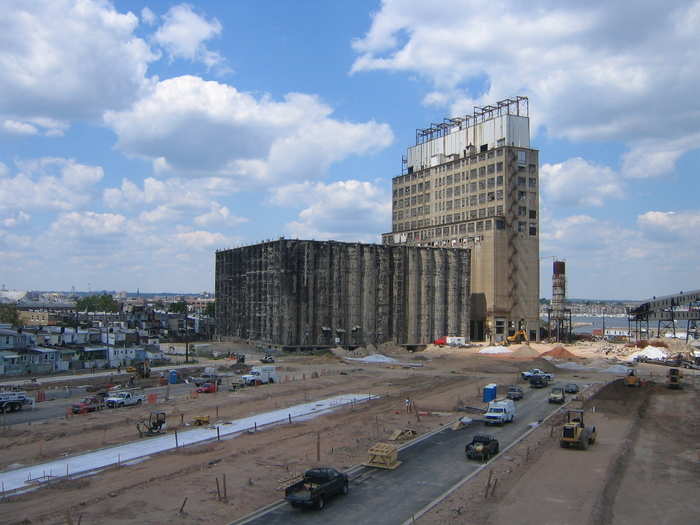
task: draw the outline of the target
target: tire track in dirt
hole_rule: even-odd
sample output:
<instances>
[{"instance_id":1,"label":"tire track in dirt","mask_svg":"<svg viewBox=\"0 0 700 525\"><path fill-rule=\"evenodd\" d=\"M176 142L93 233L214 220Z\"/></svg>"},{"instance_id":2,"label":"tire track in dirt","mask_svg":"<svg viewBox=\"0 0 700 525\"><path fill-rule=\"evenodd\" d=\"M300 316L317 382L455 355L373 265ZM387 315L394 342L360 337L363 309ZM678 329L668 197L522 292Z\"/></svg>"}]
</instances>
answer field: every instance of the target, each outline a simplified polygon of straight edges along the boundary
<instances>
[{"instance_id":1,"label":"tire track in dirt","mask_svg":"<svg viewBox=\"0 0 700 525\"><path fill-rule=\"evenodd\" d=\"M614 518L614 505L625 473L634 455L634 448L638 440L641 430L652 396L654 386L648 383L641 393L644 396L637 408L636 413L622 445L619 453L606 473L605 481L593 506L589 521L590 525L612 525Z\"/></svg>"}]
</instances>

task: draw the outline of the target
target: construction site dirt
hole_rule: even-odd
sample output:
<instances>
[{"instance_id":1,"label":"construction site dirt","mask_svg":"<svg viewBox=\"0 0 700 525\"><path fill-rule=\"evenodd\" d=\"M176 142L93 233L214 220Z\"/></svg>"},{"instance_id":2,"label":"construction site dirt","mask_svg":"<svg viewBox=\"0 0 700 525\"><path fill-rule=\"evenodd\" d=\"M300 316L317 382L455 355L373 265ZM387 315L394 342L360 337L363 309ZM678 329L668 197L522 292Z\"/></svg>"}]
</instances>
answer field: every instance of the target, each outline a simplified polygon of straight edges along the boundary
<instances>
[{"instance_id":1,"label":"construction site dirt","mask_svg":"<svg viewBox=\"0 0 700 525\"><path fill-rule=\"evenodd\" d=\"M448 425L464 413L456 409L465 406L482 407L482 388L489 383L522 383L518 372L533 367L554 371L558 379L586 384L614 380L616 375L593 369L563 369L544 359L478 355L478 349L431 348L415 355L399 349L381 349L396 361L367 363L345 360L346 352L316 356L281 356L276 364L286 382L192 397L188 394L156 404L167 413L168 431L185 430L196 416L208 415L211 421L235 419L345 393L365 392L381 396L377 400L289 424L281 424L231 438L158 454L131 464L112 467L90 476L56 479L22 495L4 494L0 503L0 523L93 524L228 523L282 497L280 487L309 467L325 465L346 469L367 460L367 449L402 428L412 428L419 435ZM546 424L494 461L493 469L499 485L486 501L483 495L486 470L417 520L426 523L624 523L619 516L638 516L637 523L684 523L699 510L692 496L699 487L697 442L700 419L689 407L697 406L697 391L692 380L684 389L676 391L648 384L640 389L610 387L588 402L586 417L599 426L599 442L585 451L559 449L556 436ZM0 467L3 471L138 439L135 422L157 408L145 406L104 411L0 429ZM664 519L648 521L654 501L640 502L639 492L649 491L679 505L664 505ZM575 346L566 346L583 364L594 359L595 347L579 353ZM668 478L662 487L649 479L660 472ZM531 345L540 355L554 345ZM657 370L650 365L639 365L640 370ZM465 490L458 503L450 500ZM407 412L405 399L413 401Z\"/></svg>"}]
</instances>

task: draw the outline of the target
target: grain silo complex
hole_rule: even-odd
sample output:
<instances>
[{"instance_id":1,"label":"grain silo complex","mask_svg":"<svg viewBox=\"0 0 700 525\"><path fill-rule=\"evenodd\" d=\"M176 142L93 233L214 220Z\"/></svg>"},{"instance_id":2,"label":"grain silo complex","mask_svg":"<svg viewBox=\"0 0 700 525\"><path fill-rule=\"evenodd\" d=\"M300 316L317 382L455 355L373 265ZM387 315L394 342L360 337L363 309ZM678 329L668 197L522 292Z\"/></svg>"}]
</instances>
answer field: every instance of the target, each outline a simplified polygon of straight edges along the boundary
<instances>
[{"instance_id":1,"label":"grain silo complex","mask_svg":"<svg viewBox=\"0 0 700 525\"><path fill-rule=\"evenodd\" d=\"M400 246L303 240L280 239L273 241L216 252L217 329L219 337L244 340L290 350L336 346L357 346L390 342L406 345L425 344L446 336L468 336L470 315L470 250L432 247Z\"/></svg>"}]
</instances>

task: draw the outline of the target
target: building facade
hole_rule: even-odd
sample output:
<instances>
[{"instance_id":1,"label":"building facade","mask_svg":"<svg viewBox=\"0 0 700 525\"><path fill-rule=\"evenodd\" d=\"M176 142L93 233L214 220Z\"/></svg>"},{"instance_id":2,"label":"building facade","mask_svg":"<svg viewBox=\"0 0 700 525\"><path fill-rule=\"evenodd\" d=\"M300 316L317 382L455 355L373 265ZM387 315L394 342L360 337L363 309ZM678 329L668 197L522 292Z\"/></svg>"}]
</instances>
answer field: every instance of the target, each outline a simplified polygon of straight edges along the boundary
<instances>
[{"instance_id":1,"label":"building facade","mask_svg":"<svg viewBox=\"0 0 700 525\"><path fill-rule=\"evenodd\" d=\"M416 144L408 149L402 174L392 179L392 231L383 235L383 243L389 245L432 246L471 249L471 323L469 336L474 340L490 339L497 342L521 329L525 329L531 339L537 339L539 332L539 166L538 151L530 147L528 98L517 97L475 110L472 115L449 119L416 132Z\"/></svg>"},{"instance_id":2,"label":"building facade","mask_svg":"<svg viewBox=\"0 0 700 525\"><path fill-rule=\"evenodd\" d=\"M460 249L282 239L249 246L216 252L216 324L219 337L245 340L286 349L377 344L391 341L398 344L425 344L446 336L463 336L469 329L470 301L470 251Z\"/></svg>"}]
</instances>

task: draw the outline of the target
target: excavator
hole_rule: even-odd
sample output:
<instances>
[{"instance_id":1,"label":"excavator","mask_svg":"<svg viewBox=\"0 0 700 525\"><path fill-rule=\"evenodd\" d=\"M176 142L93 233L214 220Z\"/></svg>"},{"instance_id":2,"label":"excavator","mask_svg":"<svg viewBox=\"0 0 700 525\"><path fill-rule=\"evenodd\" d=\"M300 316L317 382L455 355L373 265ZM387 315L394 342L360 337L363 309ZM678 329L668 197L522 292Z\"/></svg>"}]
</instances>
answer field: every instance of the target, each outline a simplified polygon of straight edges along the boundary
<instances>
[{"instance_id":1,"label":"excavator","mask_svg":"<svg viewBox=\"0 0 700 525\"><path fill-rule=\"evenodd\" d=\"M521 329L511 335L506 337L506 344L510 344L529 343L529 339L525 330Z\"/></svg>"},{"instance_id":2,"label":"excavator","mask_svg":"<svg viewBox=\"0 0 700 525\"><path fill-rule=\"evenodd\" d=\"M630 369L630 370L627 376L625 376L624 381L625 386L634 387L641 387L641 381L639 377L636 373L634 369Z\"/></svg>"}]
</instances>

